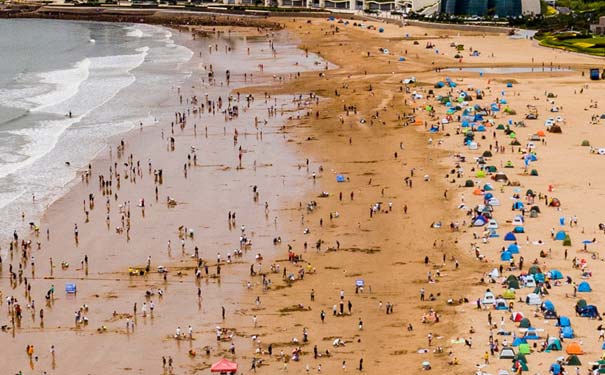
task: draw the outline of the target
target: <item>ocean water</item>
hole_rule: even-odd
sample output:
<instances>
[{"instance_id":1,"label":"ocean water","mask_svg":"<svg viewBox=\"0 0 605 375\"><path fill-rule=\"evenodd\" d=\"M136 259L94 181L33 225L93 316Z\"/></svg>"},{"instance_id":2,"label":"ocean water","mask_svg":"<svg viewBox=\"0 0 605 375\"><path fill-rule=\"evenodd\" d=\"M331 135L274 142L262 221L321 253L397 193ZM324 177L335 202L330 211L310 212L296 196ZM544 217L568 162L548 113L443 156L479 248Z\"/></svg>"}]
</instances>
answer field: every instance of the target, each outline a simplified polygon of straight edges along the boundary
<instances>
[{"instance_id":1,"label":"ocean water","mask_svg":"<svg viewBox=\"0 0 605 375\"><path fill-rule=\"evenodd\" d=\"M45 20L1 20L0 25L0 147L0 236L10 233L18 224L22 212L32 215L40 214L53 200L62 195L81 169L105 147L108 137L131 129L139 124L152 125L158 120L152 110L155 104L163 103L171 93L170 89L184 82L192 72L180 68L192 58L193 51L175 42L172 31L158 26ZM32 200L32 194L36 195L36 204Z\"/></svg>"}]
</instances>

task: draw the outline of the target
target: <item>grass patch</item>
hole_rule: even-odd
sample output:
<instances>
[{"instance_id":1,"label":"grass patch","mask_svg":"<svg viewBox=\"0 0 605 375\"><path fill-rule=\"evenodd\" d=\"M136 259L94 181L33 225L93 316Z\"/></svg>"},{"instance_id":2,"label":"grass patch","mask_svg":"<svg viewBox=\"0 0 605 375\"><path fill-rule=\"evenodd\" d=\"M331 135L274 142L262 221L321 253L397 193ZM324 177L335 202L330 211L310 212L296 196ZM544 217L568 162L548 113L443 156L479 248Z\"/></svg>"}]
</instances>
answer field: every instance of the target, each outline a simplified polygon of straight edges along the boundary
<instances>
[{"instance_id":1,"label":"grass patch","mask_svg":"<svg viewBox=\"0 0 605 375\"><path fill-rule=\"evenodd\" d=\"M563 33L542 33L536 34L536 39L539 39L540 45L548 47L562 49L570 51L598 56L605 56L605 37L597 36L593 36L585 34L569 32Z\"/></svg>"}]
</instances>

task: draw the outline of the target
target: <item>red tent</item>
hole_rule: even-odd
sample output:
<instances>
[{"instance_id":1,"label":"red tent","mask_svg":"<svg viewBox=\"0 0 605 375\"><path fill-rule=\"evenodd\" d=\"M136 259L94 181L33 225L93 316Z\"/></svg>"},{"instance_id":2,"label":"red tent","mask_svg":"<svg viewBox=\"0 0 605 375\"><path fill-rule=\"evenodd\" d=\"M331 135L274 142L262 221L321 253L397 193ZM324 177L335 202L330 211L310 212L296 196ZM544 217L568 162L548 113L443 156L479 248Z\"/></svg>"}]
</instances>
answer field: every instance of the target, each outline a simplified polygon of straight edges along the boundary
<instances>
[{"instance_id":1,"label":"red tent","mask_svg":"<svg viewBox=\"0 0 605 375\"><path fill-rule=\"evenodd\" d=\"M211 372L228 373L234 373L236 372L238 367L237 363L229 361L229 360L223 358L211 366Z\"/></svg>"}]
</instances>

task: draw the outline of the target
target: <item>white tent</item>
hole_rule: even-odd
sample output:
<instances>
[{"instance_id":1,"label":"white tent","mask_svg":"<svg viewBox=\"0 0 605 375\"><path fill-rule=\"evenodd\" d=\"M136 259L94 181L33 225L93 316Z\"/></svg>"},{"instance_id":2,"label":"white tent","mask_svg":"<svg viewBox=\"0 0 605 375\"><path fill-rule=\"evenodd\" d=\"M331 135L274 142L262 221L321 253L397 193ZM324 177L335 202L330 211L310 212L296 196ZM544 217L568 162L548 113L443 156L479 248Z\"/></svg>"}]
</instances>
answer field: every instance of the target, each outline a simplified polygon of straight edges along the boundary
<instances>
[{"instance_id":1,"label":"white tent","mask_svg":"<svg viewBox=\"0 0 605 375\"><path fill-rule=\"evenodd\" d=\"M541 298L538 294L534 293L530 293L532 294L528 294L526 298L526 303L530 305L539 305L542 303Z\"/></svg>"}]
</instances>

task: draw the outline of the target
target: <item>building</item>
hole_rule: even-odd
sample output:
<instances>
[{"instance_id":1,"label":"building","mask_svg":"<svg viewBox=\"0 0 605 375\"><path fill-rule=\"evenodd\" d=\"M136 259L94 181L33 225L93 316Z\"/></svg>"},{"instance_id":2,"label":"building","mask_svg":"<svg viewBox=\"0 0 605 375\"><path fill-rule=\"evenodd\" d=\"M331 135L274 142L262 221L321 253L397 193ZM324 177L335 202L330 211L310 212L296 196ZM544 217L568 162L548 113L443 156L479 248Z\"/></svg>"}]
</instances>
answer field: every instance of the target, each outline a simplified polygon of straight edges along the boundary
<instances>
[{"instance_id":1,"label":"building","mask_svg":"<svg viewBox=\"0 0 605 375\"><path fill-rule=\"evenodd\" d=\"M591 24L590 26L590 32L596 35L604 35L605 33L605 16L601 16L600 18L599 16L599 20L598 24Z\"/></svg>"},{"instance_id":2,"label":"building","mask_svg":"<svg viewBox=\"0 0 605 375\"><path fill-rule=\"evenodd\" d=\"M497 16L501 18L514 17L524 14L532 13L539 14L539 0L441 0L440 12L445 14L465 16L477 16L481 17L488 16ZM538 9L538 13L533 13ZM523 8L529 8L526 10Z\"/></svg>"},{"instance_id":3,"label":"building","mask_svg":"<svg viewBox=\"0 0 605 375\"><path fill-rule=\"evenodd\" d=\"M252 5L258 5L272 7L284 7L336 10L351 13L364 10L385 11L400 11L406 13L412 11L416 11L433 6L438 6L440 0L186 0L190 2L209 4ZM144 0L131 0L134 1L146 1ZM171 1L169 0L158 0L161 1Z\"/></svg>"}]
</instances>

